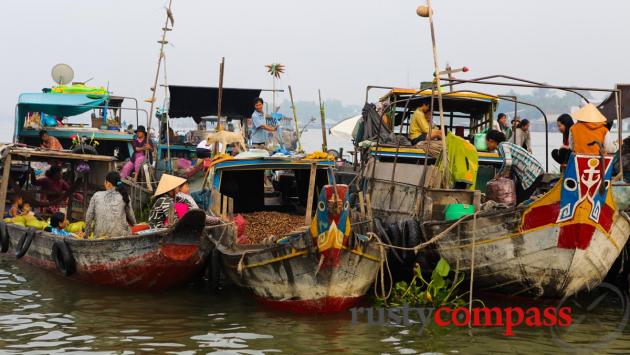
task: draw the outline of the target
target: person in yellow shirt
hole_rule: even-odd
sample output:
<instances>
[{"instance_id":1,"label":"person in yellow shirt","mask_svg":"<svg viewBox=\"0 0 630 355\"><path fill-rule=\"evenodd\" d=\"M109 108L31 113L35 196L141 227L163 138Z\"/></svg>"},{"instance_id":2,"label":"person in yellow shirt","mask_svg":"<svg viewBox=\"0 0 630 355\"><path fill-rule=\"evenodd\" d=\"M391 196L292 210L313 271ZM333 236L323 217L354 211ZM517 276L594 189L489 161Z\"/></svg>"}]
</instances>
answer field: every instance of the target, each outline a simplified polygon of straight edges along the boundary
<instances>
[{"instance_id":1,"label":"person in yellow shirt","mask_svg":"<svg viewBox=\"0 0 630 355\"><path fill-rule=\"evenodd\" d=\"M423 103L413 112L411 119L408 138L413 146L420 142L426 140L429 133L429 122L431 121L432 115L430 111L430 107L428 103ZM431 129L431 139L441 139L441 131L437 129Z\"/></svg>"}]
</instances>

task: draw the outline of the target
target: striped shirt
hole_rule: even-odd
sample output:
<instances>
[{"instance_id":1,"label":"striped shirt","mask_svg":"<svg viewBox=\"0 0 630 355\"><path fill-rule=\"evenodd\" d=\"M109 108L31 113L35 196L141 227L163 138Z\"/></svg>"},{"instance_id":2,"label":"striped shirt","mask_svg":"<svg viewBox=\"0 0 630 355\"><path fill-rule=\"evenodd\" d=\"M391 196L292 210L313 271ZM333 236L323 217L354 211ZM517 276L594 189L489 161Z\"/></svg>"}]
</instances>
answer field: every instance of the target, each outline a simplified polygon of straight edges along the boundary
<instances>
[{"instance_id":1,"label":"striped shirt","mask_svg":"<svg viewBox=\"0 0 630 355\"><path fill-rule=\"evenodd\" d=\"M500 170L500 173L508 173L512 171L517 175L521 182L522 187L526 189L530 187L540 175L544 174L544 169L540 162L535 159L533 155L523 148L512 143L506 142L498 144L498 154L504 159L504 163Z\"/></svg>"}]
</instances>

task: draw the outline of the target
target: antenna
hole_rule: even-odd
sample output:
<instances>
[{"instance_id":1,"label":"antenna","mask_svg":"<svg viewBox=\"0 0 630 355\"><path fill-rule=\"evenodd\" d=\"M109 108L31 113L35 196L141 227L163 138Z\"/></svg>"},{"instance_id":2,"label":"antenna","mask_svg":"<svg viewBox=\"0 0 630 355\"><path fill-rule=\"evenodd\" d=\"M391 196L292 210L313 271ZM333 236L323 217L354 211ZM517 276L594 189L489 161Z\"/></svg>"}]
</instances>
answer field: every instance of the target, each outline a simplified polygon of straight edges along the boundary
<instances>
[{"instance_id":1,"label":"antenna","mask_svg":"<svg viewBox=\"0 0 630 355\"><path fill-rule=\"evenodd\" d=\"M61 63L53 66L51 73L53 80L59 85L64 85L72 82L74 75L74 71L70 66L66 64Z\"/></svg>"}]
</instances>

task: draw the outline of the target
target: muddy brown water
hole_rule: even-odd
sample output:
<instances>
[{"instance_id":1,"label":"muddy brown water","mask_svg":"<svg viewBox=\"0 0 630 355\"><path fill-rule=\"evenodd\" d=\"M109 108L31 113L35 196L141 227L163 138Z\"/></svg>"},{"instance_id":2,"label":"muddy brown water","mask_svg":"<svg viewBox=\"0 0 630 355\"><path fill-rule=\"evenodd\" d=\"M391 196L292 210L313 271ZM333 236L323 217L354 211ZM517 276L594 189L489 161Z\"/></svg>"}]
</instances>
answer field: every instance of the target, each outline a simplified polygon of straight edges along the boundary
<instances>
[{"instance_id":1,"label":"muddy brown water","mask_svg":"<svg viewBox=\"0 0 630 355\"><path fill-rule=\"evenodd\" d=\"M46 354L51 353L134 353L153 352L177 354L222 353L226 354L301 353L327 353L331 352L407 354L418 353L464 354L476 353L543 354L581 351L587 353L628 353L630 349L630 331L624 319L628 306L612 292L598 301L599 294L579 299L580 305L573 304L575 325L556 334L549 329L515 327L515 337L505 337L503 328L475 328L440 327L431 322L419 336L420 326L412 322L409 326L369 324L367 315L359 315L354 325L350 311L332 315L293 315L265 309L240 290L229 288L216 295L201 280L175 290L159 292L135 292L94 287L72 281L2 255L0 259L0 353ZM512 301L498 305L530 307L533 303Z\"/></svg>"}]
</instances>

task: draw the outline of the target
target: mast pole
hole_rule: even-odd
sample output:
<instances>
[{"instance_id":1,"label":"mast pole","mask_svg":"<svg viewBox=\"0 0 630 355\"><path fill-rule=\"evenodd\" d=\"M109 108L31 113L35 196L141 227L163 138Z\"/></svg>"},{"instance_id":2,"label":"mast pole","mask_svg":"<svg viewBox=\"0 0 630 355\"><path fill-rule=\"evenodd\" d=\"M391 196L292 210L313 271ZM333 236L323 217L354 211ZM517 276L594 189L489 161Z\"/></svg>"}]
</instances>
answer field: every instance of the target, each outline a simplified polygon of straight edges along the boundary
<instances>
[{"instance_id":1,"label":"mast pole","mask_svg":"<svg viewBox=\"0 0 630 355\"><path fill-rule=\"evenodd\" d=\"M442 144L443 160L447 169L449 164L448 159L448 155L446 143L446 134L444 122L444 115L442 95L441 84L439 78L440 69L439 68L439 63L435 32L432 15L433 11L432 10L431 0L427 0L428 15L430 26L432 45L435 73L435 77L437 89L438 102L440 121L440 126L442 137ZM441 181L445 180L444 175ZM427 137L430 139L432 137Z\"/></svg>"},{"instance_id":2,"label":"mast pole","mask_svg":"<svg viewBox=\"0 0 630 355\"><path fill-rule=\"evenodd\" d=\"M325 108L321 98L321 92L318 88L319 103L320 109L321 124L322 136L322 149L323 153L328 151L327 144L326 127L325 120Z\"/></svg>"},{"instance_id":3,"label":"mast pole","mask_svg":"<svg viewBox=\"0 0 630 355\"><path fill-rule=\"evenodd\" d=\"M169 4L167 9L167 13L164 26L162 29L163 30L162 37L160 41L157 42L161 44L156 73L153 85L150 89L152 93L151 97L148 101L150 102L150 107L148 120L147 125L147 132L149 132L151 127L152 118L154 106L156 99L156 93L159 77L162 60L164 56L164 46L168 43L166 40L166 33L171 30L168 26L169 20L171 21L171 25L174 25L171 9L173 0L169 0Z\"/></svg>"}]
</instances>

